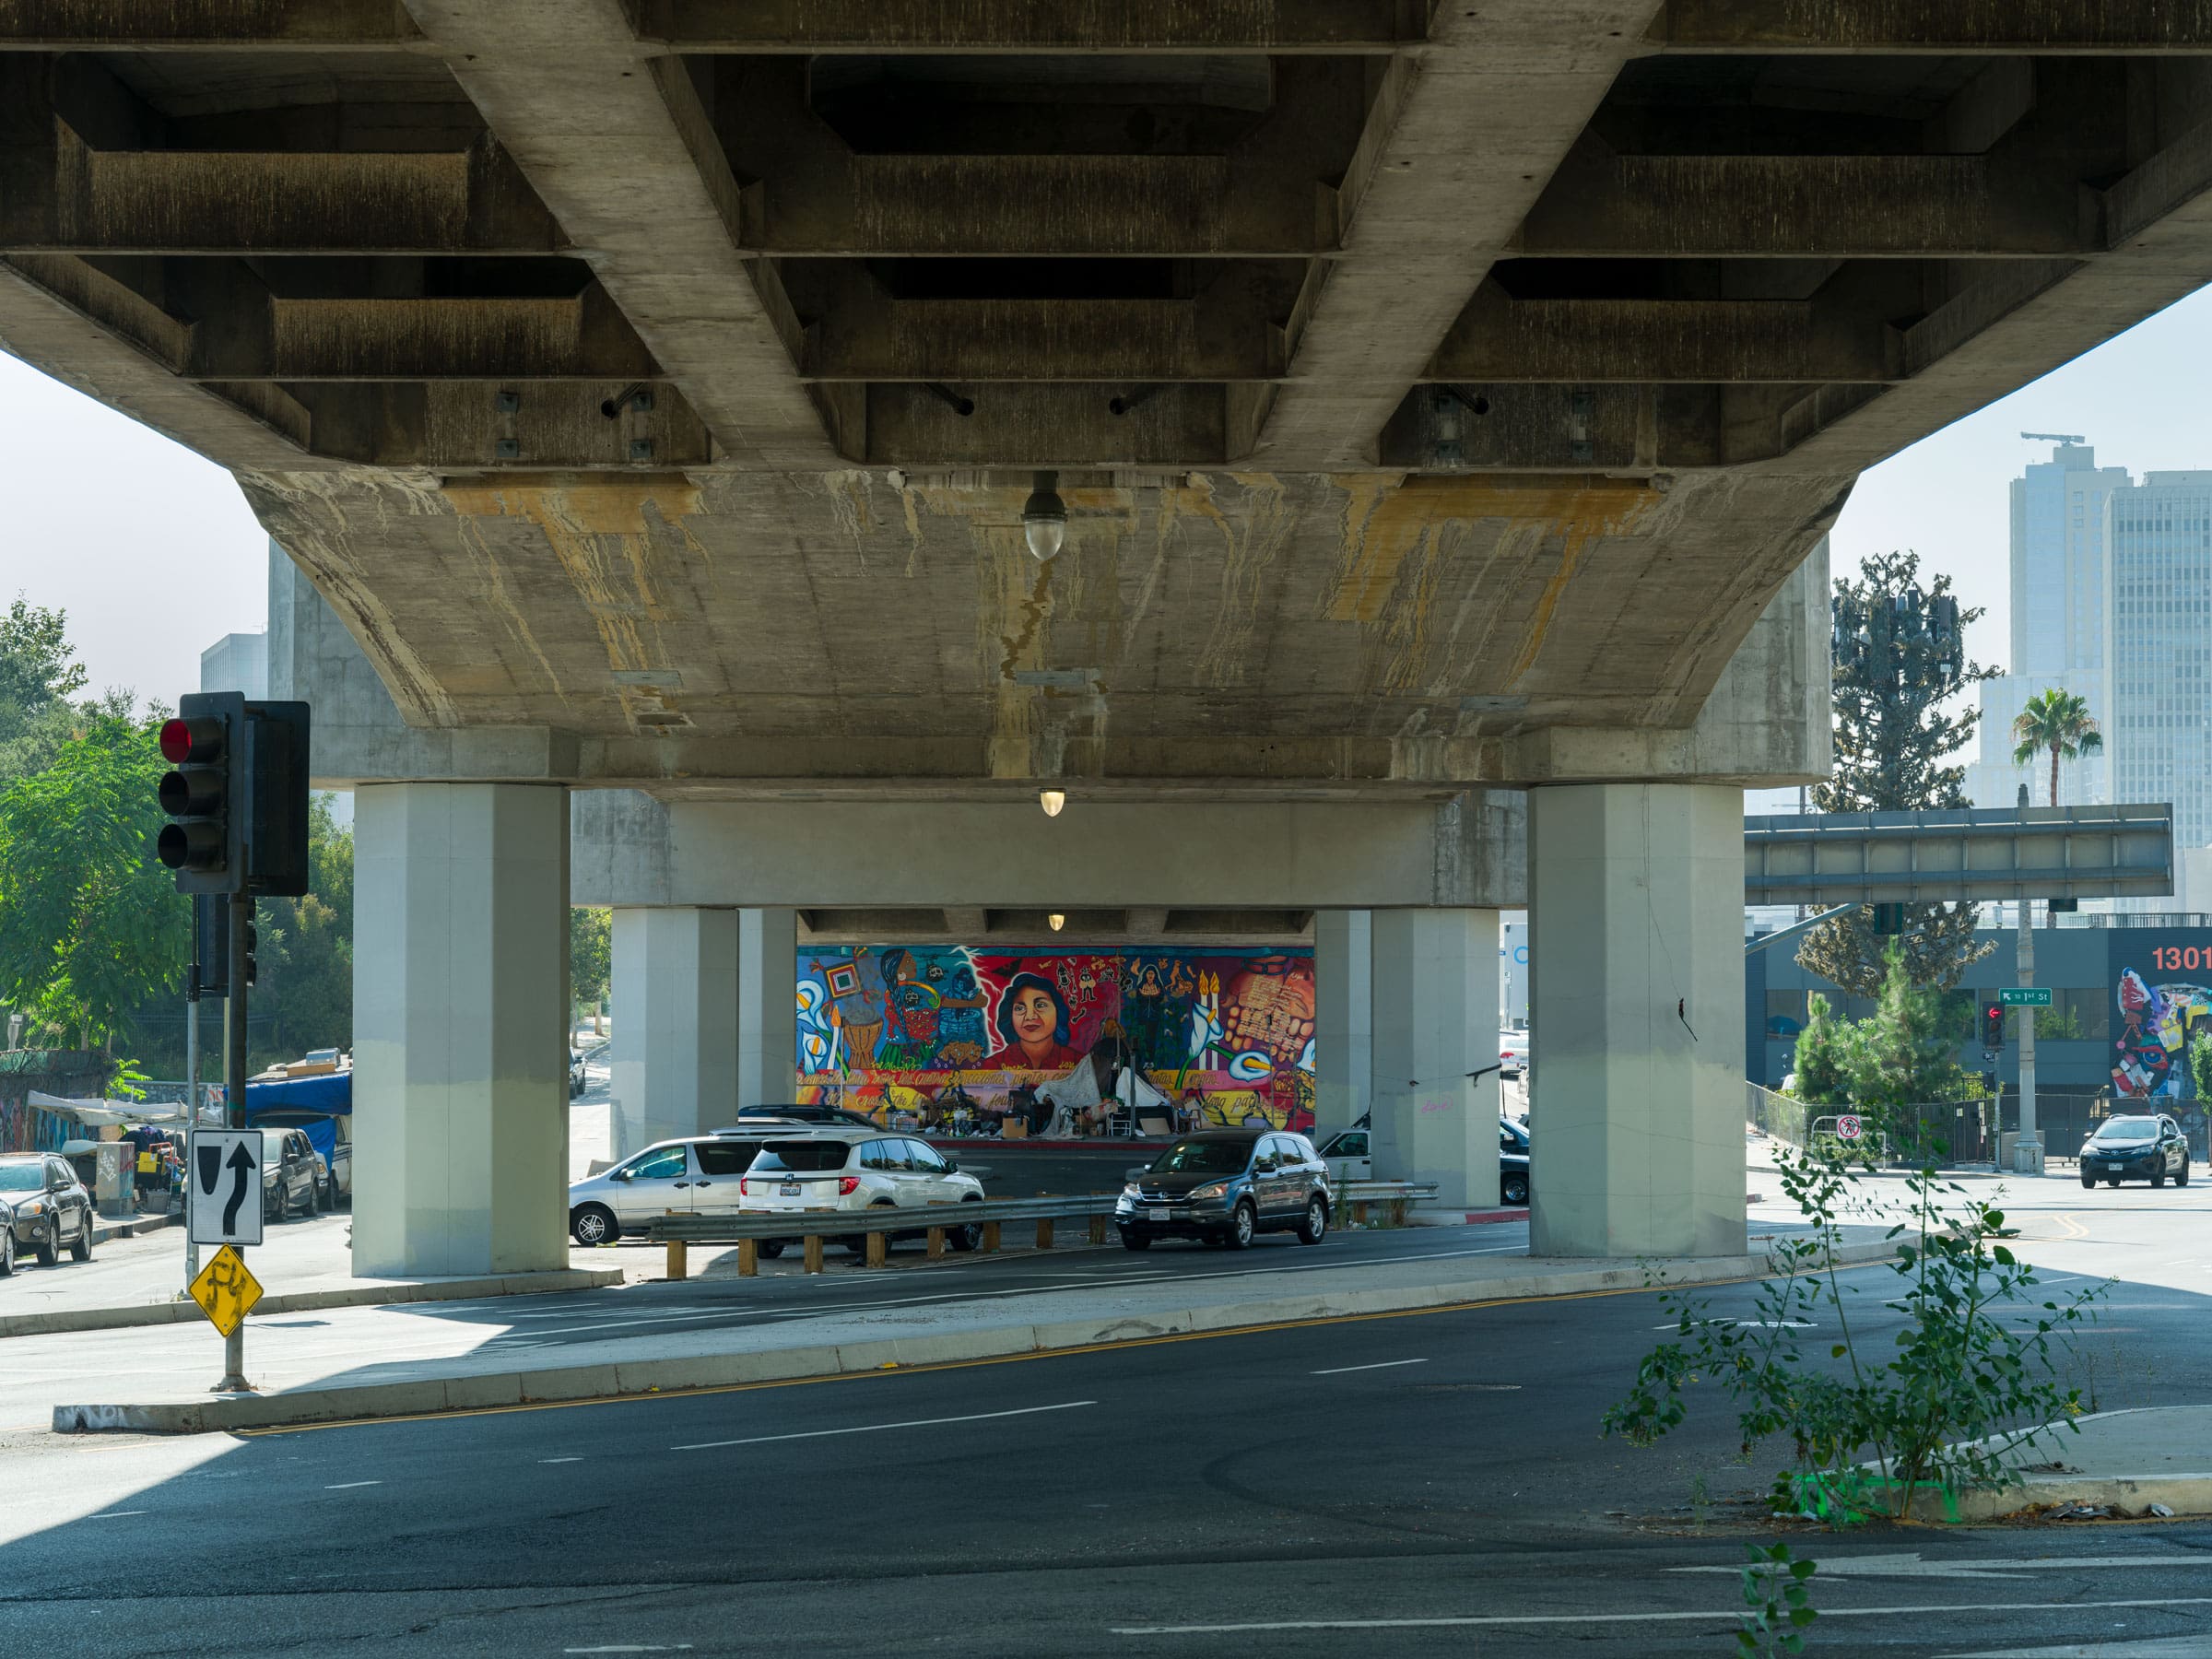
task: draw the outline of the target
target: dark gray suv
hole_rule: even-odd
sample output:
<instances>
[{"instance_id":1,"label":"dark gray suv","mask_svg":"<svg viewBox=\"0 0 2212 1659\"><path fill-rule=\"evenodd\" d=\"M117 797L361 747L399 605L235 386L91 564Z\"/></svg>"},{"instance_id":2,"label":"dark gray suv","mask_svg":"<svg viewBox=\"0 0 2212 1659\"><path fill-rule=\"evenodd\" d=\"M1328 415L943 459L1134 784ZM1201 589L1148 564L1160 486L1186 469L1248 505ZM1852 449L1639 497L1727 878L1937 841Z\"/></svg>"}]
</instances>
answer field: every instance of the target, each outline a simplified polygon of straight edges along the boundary
<instances>
[{"instance_id":1,"label":"dark gray suv","mask_svg":"<svg viewBox=\"0 0 2212 1659\"><path fill-rule=\"evenodd\" d=\"M1327 1234L1331 1204L1326 1166L1307 1137L1294 1133L1247 1129L1204 1132L1179 1138L1127 1183L1116 1206L1116 1222L1126 1248L1144 1250L1158 1237L1196 1238L1208 1244L1242 1249L1262 1230L1295 1230L1302 1243L1318 1244Z\"/></svg>"}]
</instances>

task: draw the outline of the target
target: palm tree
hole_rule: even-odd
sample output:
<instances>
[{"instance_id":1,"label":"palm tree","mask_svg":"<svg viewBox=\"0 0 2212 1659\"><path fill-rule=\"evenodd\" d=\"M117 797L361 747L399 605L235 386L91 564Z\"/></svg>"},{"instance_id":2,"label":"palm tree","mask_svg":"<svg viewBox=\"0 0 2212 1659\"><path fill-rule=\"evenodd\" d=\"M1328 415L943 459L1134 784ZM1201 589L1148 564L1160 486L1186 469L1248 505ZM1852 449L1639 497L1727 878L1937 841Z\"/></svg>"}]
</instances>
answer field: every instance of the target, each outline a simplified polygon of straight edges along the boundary
<instances>
[{"instance_id":1,"label":"palm tree","mask_svg":"<svg viewBox=\"0 0 2212 1659\"><path fill-rule=\"evenodd\" d=\"M2011 726L2016 744L2013 759L2020 765L2031 764L2047 748L2051 758L2051 806L2057 806L2060 759L2069 759L2101 751L2103 739L2083 697L2050 688L2030 698Z\"/></svg>"}]
</instances>

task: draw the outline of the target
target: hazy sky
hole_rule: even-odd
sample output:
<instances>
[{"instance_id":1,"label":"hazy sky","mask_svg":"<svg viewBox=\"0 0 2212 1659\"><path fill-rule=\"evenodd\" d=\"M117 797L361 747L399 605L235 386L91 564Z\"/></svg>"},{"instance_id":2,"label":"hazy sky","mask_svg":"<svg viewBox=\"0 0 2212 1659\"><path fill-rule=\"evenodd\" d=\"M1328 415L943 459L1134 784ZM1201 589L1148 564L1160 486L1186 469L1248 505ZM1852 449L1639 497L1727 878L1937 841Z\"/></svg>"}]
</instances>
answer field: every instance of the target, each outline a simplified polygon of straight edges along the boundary
<instances>
[{"instance_id":1,"label":"hazy sky","mask_svg":"<svg viewBox=\"0 0 2212 1659\"><path fill-rule=\"evenodd\" d=\"M229 475L149 430L0 354L0 605L22 591L37 605L64 607L93 687L125 686L166 700L197 686L198 652L226 632L259 630L265 624L265 541ZM2022 442L2020 430L2086 434L2104 463L2143 471L2212 466L2212 408L2194 375L2212 359L2212 290L2206 290L2036 383L1914 446L1863 477L1835 532L1839 568L1872 552L1912 547L1933 569L1951 571L1967 604L1989 607L1969 641L1981 660L2001 664L2006 634L2007 483L2027 461L2048 459L2049 445Z\"/></svg>"}]
</instances>

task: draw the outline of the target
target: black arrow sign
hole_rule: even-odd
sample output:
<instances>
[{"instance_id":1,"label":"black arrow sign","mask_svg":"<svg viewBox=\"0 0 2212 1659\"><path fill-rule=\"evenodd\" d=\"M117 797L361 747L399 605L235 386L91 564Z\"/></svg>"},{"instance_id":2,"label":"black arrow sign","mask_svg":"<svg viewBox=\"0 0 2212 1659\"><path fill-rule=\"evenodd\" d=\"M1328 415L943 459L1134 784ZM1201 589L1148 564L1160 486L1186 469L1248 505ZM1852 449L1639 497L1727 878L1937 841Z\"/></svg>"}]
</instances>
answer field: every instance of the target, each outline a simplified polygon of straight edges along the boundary
<instances>
[{"instance_id":1,"label":"black arrow sign","mask_svg":"<svg viewBox=\"0 0 2212 1659\"><path fill-rule=\"evenodd\" d=\"M218 1187L221 1166L221 1152L219 1142L196 1147L199 1191L211 1197Z\"/></svg>"},{"instance_id":2,"label":"black arrow sign","mask_svg":"<svg viewBox=\"0 0 2212 1659\"><path fill-rule=\"evenodd\" d=\"M225 1206L221 1230L226 1235L236 1231L236 1217L247 1195L250 1177L256 1168L256 1160L241 1142L236 1147L228 1161L228 1167L235 1172L235 1181L231 1194Z\"/></svg>"}]
</instances>

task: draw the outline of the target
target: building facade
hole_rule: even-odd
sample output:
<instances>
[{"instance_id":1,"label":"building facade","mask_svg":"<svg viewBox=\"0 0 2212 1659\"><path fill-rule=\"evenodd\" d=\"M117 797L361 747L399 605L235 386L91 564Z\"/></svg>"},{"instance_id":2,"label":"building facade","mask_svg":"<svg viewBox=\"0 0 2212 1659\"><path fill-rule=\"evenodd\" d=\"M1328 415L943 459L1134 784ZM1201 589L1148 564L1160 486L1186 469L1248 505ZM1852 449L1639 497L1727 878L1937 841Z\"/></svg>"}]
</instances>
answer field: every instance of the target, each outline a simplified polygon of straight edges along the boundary
<instances>
[{"instance_id":1,"label":"building facade","mask_svg":"<svg viewBox=\"0 0 2212 1659\"><path fill-rule=\"evenodd\" d=\"M2212 671L2212 471L2147 473L2141 483L2113 491L2109 503L2110 534L2104 614L2108 695L2103 727L2112 787L2120 800L2172 803L2178 872L2185 885L2189 851L2212 844L2212 732L2208 732L2207 673ZM2117 904L2120 909L2203 909L2212 894L2183 893L2175 900L2138 900Z\"/></svg>"}]
</instances>

